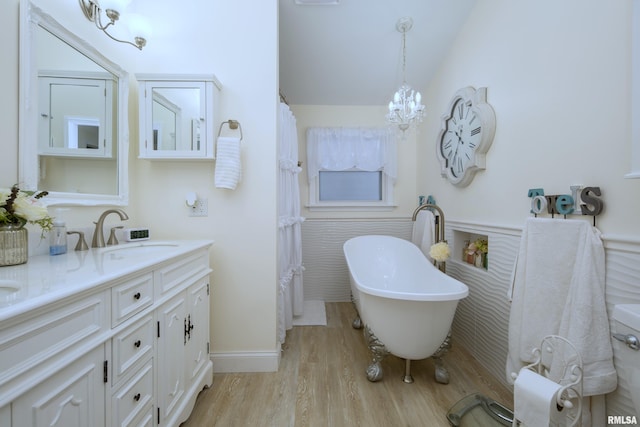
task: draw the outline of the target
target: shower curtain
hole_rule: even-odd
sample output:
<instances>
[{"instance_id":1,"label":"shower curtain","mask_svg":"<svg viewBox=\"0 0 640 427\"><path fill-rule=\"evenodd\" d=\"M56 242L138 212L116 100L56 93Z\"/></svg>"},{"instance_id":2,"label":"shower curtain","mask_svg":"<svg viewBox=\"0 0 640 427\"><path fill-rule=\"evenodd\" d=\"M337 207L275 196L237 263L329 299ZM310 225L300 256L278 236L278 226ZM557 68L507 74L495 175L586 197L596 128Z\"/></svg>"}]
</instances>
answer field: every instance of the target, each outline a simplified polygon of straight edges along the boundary
<instances>
[{"instance_id":1,"label":"shower curtain","mask_svg":"<svg viewBox=\"0 0 640 427\"><path fill-rule=\"evenodd\" d=\"M293 316L297 316L302 314L304 302L303 293L303 273L301 247L301 223L305 220L300 215L300 201L298 175L301 171L298 161L298 146L296 120L287 104L280 102L278 128L278 156L279 160L278 197L278 217L279 221L278 248L279 287L278 298L278 338L280 343L284 343L287 330L292 328Z\"/></svg>"}]
</instances>

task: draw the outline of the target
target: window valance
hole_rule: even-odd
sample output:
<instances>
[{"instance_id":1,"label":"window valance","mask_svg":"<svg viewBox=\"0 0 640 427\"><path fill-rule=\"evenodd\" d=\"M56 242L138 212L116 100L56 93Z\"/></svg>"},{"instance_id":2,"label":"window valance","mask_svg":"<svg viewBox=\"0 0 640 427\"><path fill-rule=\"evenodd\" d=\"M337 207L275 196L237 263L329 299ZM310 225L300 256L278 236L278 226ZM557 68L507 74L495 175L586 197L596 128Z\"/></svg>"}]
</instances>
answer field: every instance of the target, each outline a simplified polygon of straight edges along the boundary
<instances>
[{"instance_id":1,"label":"window valance","mask_svg":"<svg viewBox=\"0 0 640 427\"><path fill-rule=\"evenodd\" d=\"M307 166L309 182L316 178L320 170L339 171L354 169L365 171L381 171L395 181L397 174L397 158L396 141L390 129L386 128L308 128L307 133Z\"/></svg>"}]
</instances>

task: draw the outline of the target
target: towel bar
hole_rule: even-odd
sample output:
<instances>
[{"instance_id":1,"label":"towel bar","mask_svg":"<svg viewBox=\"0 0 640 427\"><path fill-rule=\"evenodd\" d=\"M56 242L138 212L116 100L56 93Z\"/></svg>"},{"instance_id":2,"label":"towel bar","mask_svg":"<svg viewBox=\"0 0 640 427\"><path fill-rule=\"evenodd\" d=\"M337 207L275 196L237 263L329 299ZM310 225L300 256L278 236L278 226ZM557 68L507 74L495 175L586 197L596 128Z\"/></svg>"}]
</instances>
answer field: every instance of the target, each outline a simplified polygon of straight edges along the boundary
<instances>
[{"instance_id":1,"label":"towel bar","mask_svg":"<svg viewBox=\"0 0 640 427\"><path fill-rule=\"evenodd\" d=\"M243 138L242 129L239 121L231 119L221 123L219 128L218 137L220 136L222 128L224 124L228 124L229 128L229 129L234 130L239 129L240 131L240 140L244 139Z\"/></svg>"}]
</instances>

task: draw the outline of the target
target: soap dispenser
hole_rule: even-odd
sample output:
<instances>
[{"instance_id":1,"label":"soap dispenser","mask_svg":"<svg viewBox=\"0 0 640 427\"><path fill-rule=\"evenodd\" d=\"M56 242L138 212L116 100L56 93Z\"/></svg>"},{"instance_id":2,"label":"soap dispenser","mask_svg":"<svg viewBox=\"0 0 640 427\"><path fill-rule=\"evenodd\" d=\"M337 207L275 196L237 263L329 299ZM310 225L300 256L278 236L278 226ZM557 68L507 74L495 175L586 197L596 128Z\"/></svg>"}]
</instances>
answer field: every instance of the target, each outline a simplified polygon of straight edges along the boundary
<instances>
[{"instance_id":1,"label":"soap dispenser","mask_svg":"<svg viewBox=\"0 0 640 427\"><path fill-rule=\"evenodd\" d=\"M53 256L67 253L67 235L66 224L64 220L59 216L54 219L52 228L50 232L50 241L49 254Z\"/></svg>"}]
</instances>

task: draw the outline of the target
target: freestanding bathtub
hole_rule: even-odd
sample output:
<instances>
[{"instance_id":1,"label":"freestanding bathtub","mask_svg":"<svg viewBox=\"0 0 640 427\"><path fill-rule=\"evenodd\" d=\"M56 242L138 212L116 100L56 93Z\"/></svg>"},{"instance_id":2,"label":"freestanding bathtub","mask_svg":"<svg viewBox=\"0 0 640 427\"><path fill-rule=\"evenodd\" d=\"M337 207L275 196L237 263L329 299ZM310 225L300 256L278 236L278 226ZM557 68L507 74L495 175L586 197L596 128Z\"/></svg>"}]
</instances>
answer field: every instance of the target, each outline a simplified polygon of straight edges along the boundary
<instances>
[{"instance_id":1,"label":"freestanding bathtub","mask_svg":"<svg viewBox=\"0 0 640 427\"><path fill-rule=\"evenodd\" d=\"M390 236L376 235L367 235L353 238L344 243L343 249L350 275L352 297L360 318L364 324L369 347L373 354L373 362L367 369L368 380L377 381L382 378L381 360L389 353L407 360L404 382L412 382L410 371L410 361L434 357L436 364L436 382L449 383L449 375L442 363L441 357L450 347L450 329L459 300L468 296L468 286L442 272L425 257L419 248L410 241ZM354 327L358 327L359 320L354 321Z\"/></svg>"}]
</instances>

